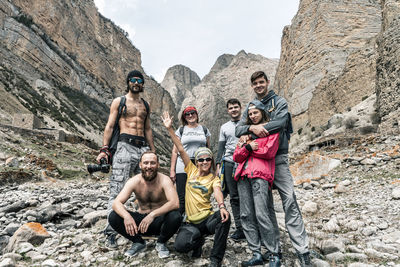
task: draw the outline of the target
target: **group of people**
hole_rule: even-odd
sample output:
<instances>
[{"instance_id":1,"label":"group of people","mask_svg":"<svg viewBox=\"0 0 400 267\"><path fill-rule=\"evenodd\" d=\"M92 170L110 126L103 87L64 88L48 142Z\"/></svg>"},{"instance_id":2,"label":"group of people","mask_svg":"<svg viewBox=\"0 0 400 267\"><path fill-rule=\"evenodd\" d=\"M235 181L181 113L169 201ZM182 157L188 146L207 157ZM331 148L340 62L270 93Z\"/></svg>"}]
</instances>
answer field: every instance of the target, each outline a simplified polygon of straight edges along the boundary
<instances>
[{"instance_id":1,"label":"group of people","mask_svg":"<svg viewBox=\"0 0 400 267\"><path fill-rule=\"evenodd\" d=\"M210 131L204 126L200 125L197 109L191 106L184 109L181 118L182 127L174 131L172 124L173 119L166 110L161 118L174 145L172 151L170 177L158 172L159 160L155 150L150 122L150 107L140 96L145 82L142 73L136 70L130 72L127 77L126 103L123 108L122 117L118 116L121 98L114 99L111 105L109 118L104 132L103 145L97 159L105 158L112 163L112 173L110 177L110 191L108 224L104 232L106 236L106 247L117 248L117 232L132 241L132 246L124 253L129 256L135 256L146 248L146 243L142 236L157 235L156 249L160 258L167 258L170 252L165 243L176 233L174 247L177 252L190 253L192 258L201 257L206 235L215 235L210 257L210 266L221 266L226 249L231 221L229 213L224 204L224 196L229 195L236 230L230 237L235 240L246 239L253 254L251 258L241 262L242 266L264 265L264 261L269 261L269 266L280 266L282 257L278 225L275 213L272 192L273 187L277 189L282 200L287 231L298 256L301 266L311 266L308 240L300 210L297 203L288 161L288 142L290 131L290 117L286 100L268 89L269 81L264 72L258 71L251 76L250 83L257 97L246 106L242 116L240 100L228 99L226 106L231 120L221 126L218 147L218 154L216 159L210 149ZM120 132L117 148L113 156L109 150L110 141L115 124L119 126ZM130 211L125 206L132 196L137 200L138 211ZM213 193L219 211L214 211L211 199ZM223 175L224 191L219 175ZM261 248L266 247L266 252L262 253Z\"/></svg>"}]
</instances>

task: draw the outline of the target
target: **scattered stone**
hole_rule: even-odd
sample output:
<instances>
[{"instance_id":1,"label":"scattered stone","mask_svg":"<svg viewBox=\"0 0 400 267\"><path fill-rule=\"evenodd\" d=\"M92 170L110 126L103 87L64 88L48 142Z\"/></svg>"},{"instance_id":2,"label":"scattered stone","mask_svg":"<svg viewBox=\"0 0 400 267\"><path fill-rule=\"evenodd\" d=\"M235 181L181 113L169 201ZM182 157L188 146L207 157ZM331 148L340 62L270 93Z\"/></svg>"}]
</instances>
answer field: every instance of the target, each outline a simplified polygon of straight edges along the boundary
<instances>
[{"instance_id":1,"label":"scattered stone","mask_svg":"<svg viewBox=\"0 0 400 267\"><path fill-rule=\"evenodd\" d=\"M32 244L37 245L42 244L45 239L50 237L49 233L46 230L40 223L34 223L30 222L32 223L27 223L21 226L14 234L11 238L8 245L6 249L6 251L11 252L19 242L28 242Z\"/></svg>"},{"instance_id":2,"label":"scattered stone","mask_svg":"<svg viewBox=\"0 0 400 267\"><path fill-rule=\"evenodd\" d=\"M19 163L18 158L14 157L10 157L6 159L5 164L6 166L11 167L18 167L19 165Z\"/></svg>"},{"instance_id":3,"label":"scattered stone","mask_svg":"<svg viewBox=\"0 0 400 267\"><path fill-rule=\"evenodd\" d=\"M335 186L334 192L338 194L345 193L349 190L348 189L345 185L339 183L336 187Z\"/></svg>"},{"instance_id":4,"label":"scattered stone","mask_svg":"<svg viewBox=\"0 0 400 267\"><path fill-rule=\"evenodd\" d=\"M18 201L16 202L11 204L4 207L0 209L0 212L8 213L10 215L9 213L13 212L17 212L27 207L28 205L28 203L24 201Z\"/></svg>"},{"instance_id":5,"label":"scattered stone","mask_svg":"<svg viewBox=\"0 0 400 267\"><path fill-rule=\"evenodd\" d=\"M328 232L336 232L340 231L340 228L337 222L336 218L332 218L323 226L323 230L324 230Z\"/></svg>"},{"instance_id":6,"label":"scattered stone","mask_svg":"<svg viewBox=\"0 0 400 267\"><path fill-rule=\"evenodd\" d=\"M307 201L302 208L302 212L304 213L313 214L317 212L318 211L318 207L317 203L311 201Z\"/></svg>"},{"instance_id":7,"label":"scattered stone","mask_svg":"<svg viewBox=\"0 0 400 267\"><path fill-rule=\"evenodd\" d=\"M393 189L392 194L392 198L396 200L399 200L400 198L400 187L397 187Z\"/></svg>"},{"instance_id":8,"label":"scattered stone","mask_svg":"<svg viewBox=\"0 0 400 267\"><path fill-rule=\"evenodd\" d=\"M332 240L334 239L326 239L328 240L323 240L321 244L321 250L326 256L326 254L330 254L336 252L344 252L345 250L345 245L342 240L338 239Z\"/></svg>"},{"instance_id":9,"label":"scattered stone","mask_svg":"<svg viewBox=\"0 0 400 267\"><path fill-rule=\"evenodd\" d=\"M336 186L336 184L330 183L322 185L322 188L323 190L328 189L335 188Z\"/></svg>"},{"instance_id":10,"label":"scattered stone","mask_svg":"<svg viewBox=\"0 0 400 267\"><path fill-rule=\"evenodd\" d=\"M311 266L316 267L330 267L331 265L327 262L323 260L319 259L313 259L312 262L313 265Z\"/></svg>"},{"instance_id":11,"label":"scattered stone","mask_svg":"<svg viewBox=\"0 0 400 267\"><path fill-rule=\"evenodd\" d=\"M52 259L48 259L46 260L43 262L42 262L41 266L44 267L57 267L61 265Z\"/></svg>"},{"instance_id":12,"label":"scattered stone","mask_svg":"<svg viewBox=\"0 0 400 267\"><path fill-rule=\"evenodd\" d=\"M332 262L336 262L341 261L345 259L345 254L341 252L336 252L326 255L326 259L327 259Z\"/></svg>"},{"instance_id":13,"label":"scattered stone","mask_svg":"<svg viewBox=\"0 0 400 267\"><path fill-rule=\"evenodd\" d=\"M20 226L20 224L14 223L10 223L7 227L6 225L5 232L8 234L6 235L12 236L15 232Z\"/></svg>"},{"instance_id":14,"label":"scattered stone","mask_svg":"<svg viewBox=\"0 0 400 267\"><path fill-rule=\"evenodd\" d=\"M83 220L84 220L83 227L87 227L93 225L99 220L105 218L107 218L108 212L107 214L107 210L101 210L99 211L95 211L88 214L84 215Z\"/></svg>"},{"instance_id":15,"label":"scattered stone","mask_svg":"<svg viewBox=\"0 0 400 267\"><path fill-rule=\"evenodd\" d=\"M182 261L180 260L171 260L173 261L168 261L170 262L166 263L165 267L183 267L184 265Z\"/></svg>"},{"instance_id":16,"label":"scattered stone","mask_svg":"<svg viewBox=\"0 0 400 267\"><path fill-rule=\"evenodd\" d=\"M7 253L3 255L3 258L10 258L14 260L14 261L18 261L22 259L23 258L20 254L16 253Z\"/></svg>"},{"instance_id":17,"label":"scattered stone","mask_svg":"<svg viewBox=\"0 0 400 267\"><path fill-rule=\"evenodd\" d=\"M362 234L366 236L370 236L376 233L377 231L377 227L372 226L368 226L366 227L362 230Z\"/></svg>"},{"instance_id":18,"label":"scattered stone","mask_svg":"<svg viewBox=\"0 0 400 267\"><path fill-rule=\"evenodd\" d=\"M16 266L14 260L10 258L4 258L0 263L0 267L12 267Z\"/></svg>"},{"instance_id":19,"label":"scattered stone","mask_svg":"<svg viewBox=\"0 0 400 267\"><path fill-rule=\"evenodd\" d=\"M363 159L360 163L363 165L376 165L376 161L375 160L370 158L365 158L367 159Z\"/></svg>"}]
</instances>

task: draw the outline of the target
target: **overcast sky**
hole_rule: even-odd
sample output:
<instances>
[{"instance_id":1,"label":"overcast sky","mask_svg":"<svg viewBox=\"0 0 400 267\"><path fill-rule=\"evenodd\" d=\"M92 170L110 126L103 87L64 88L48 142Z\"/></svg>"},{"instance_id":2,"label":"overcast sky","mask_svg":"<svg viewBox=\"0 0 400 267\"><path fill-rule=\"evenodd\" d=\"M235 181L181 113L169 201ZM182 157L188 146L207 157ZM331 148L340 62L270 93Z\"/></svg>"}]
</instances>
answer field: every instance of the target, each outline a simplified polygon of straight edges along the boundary
<instances>
[{"instance_id":1,"label":"overcast sky","mask_svg":"<svg viewBox=\"0 0 400 267\"><path fill-rule=\"evenodd\" d=\"M279 58L282 30L285 25L290 25L292 19L298 10L299 0L286 0L278 1L256 0L241 1L235 0L93 0L101 13L126 31L134 46L140 50L142 57L142 65L146 73L153 76L157 81L161 82L168 68L178 64L182 64L194 70L201 78L208 73L218 57L225 53L236 55L242 49L249 53L259 54L269 58Z\"/></svg>"}]
</instances>

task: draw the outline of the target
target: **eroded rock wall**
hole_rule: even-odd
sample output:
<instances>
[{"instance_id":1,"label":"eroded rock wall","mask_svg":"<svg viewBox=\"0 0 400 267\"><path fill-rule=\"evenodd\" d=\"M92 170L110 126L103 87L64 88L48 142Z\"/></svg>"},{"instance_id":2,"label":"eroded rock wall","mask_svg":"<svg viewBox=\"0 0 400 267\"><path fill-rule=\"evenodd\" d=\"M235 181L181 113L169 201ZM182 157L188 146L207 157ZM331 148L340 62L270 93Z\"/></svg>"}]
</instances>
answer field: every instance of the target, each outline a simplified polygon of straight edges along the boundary
<instances>
[{"instance_id":1,"label":"eroded rock wall","mask_svg":"<svg viewBox=\"0 0 400 267\"><path fill-rule=\"evenodd\" d=\"M379 56L377 62L376 86L378 107L381 118L380 131L384 133L399 132L400 114L400 5L399 1L387 0L382 1L383 17L382 31L378 39L378 50Z\"/></svg>"},{"instance_id":2,"label":"eroded rock wall","mask_svg":"<svg viewBox=\"0 0 400 267\"><path fill-rule=\"evenodd\" d=\"M281 56L274 87L277 92L287 98L294 120L295 128L318 126L326 124L330 116L347 110L375 92L376 61L378 54L376 50L376 38L381 29L381 8L378 0L329 1L325 0L317 1L301 0L298 12L292 21L292 25L285 27L283 32Z\"/></svg>"},{"instance_id":3,"label":"eroded rock wall","mask_svg":"<svg viewBox=\"0 0 400 267\"><path fill-rule=\"evenodd\" d=\"M0 54L2 61L0 67L1 80L0 91L2 98L11 100L0 105L2 123L10 123L9 118L16 112L31 112L41 118L48 127L60 128L83 136L101 142L102 134L108 115L108 108L113 98L125 93L127 73L134 68L142 71L140 51L132 45L125 32L108 19L99 14L92 0L50 1L16 0L10 1L0 0L0 35L1 39ZM166 140L159 116L163 108L175 113L171 96L153 79L145 74L145 91L143 96L150 104L153 112L152 121L156 142L162 151L169 149L170 143Z\"/></svg>"}]
</instances>

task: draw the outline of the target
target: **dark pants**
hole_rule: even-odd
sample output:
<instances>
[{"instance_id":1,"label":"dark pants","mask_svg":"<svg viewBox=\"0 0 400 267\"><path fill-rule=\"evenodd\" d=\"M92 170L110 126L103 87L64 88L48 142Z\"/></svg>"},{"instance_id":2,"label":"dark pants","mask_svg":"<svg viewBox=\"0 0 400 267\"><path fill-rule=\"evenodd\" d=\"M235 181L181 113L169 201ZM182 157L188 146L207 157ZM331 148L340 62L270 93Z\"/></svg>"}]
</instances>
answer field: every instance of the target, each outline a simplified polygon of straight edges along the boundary
<instances>
[{"instance_id":1,"label":"dark pants","mask_svg":"<svg viewBox=\"0 0 400 267\"><path fill-rule=\"evenodd\" d=\"M153 222L149 226L147 232L143 234L142 233L132 236L129 235L126 231L124 223L124 219L121 217L114 211L111 212L108 218L109 223L114 230L123 236L135 243L145 243L141 236L142 235L148 236L155 235L159 235L157 242L164 243L170 239L177 231L181 223L181 216L177 210L173 210L163 215L156 217ZM148 214L142 214L137 212L133 212L129 211L135 222L138 227L140 223Z\"/></svg>"},{"instance_id":2,"label":"dark pants","mask_svg":"<svg viewBox=\"0 0 400 267\"><path fill-rule=\"evenodd\" d=\"M187 175L186 173L177 173L176 176L176 187L178 195L179 201L179 211L182 215L185 211L185 191L186 187Z\"/></svg>"},{"instance_id":3,"label":"dark pants","mask_svg":"<svg viewBox=\"0 0 400 267\"><path fill-rule=\"evenodd\" d=\"M214 234L214 242L213 247L211 251L210 259L214 259L220 262L222 261L225 253L227 243L227 239L231 222L229 218L226 222L222 223L220 213L221 212L217 211L212 215L211 215L205 220L198 224L194 224L190 223L182 226L177 235L175 241L175 247L176 251L184 253L188 252L197 248L203 245L204 235Z\"/></svg>"},{"instance_id":4,"label":"dark pants","mask_svg":"<svg viewBox=\"0 0 400 267\"><path fill-rule=\"evenodd\" d=\"M232 210L234 220L235 224L237 230L242 230L242 227L240 217L240 208L239 195L238 190L237 183L234 179L234 175L233 171L235 166L235 164L231 162L224 161L224 176L229 192L230 198L230 202Z\"/></svg>"}]
</instances>

